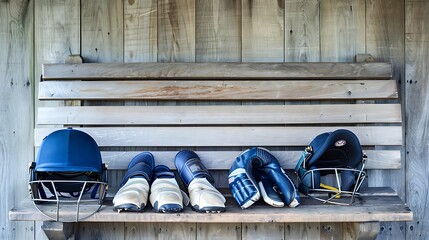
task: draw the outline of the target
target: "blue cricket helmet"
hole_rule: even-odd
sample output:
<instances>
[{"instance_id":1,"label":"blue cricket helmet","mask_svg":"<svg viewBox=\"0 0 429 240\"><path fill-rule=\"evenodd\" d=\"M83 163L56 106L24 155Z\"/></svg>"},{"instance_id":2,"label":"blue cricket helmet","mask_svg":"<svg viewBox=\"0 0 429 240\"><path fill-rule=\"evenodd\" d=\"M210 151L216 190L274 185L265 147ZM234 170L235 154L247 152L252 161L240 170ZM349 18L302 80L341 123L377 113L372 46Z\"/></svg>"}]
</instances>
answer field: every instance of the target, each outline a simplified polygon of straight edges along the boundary
<instances>
[{"instance_id":1,"label":"blue cricket helmet","mask_svg":"<svg viewBox=\"0 0 429 240\"><path fill-rule=\"evenodd\" d=\"M65 219L60 219L63 221L77 221L80 219L79 214L79 207L82 202L88 203L92 202L96 202L98 207L91 215L98 210L101 206L107 191L107 167L103 163L98 145L92 137L83 131L68 128L55 131L45 137L41 145L35 162L30 165L30 179L29 184L31 197L36 207L44 214L54 220L59 221L60 217L58 204L62 203L69 204L75 204L76 208L76 219L71 220ZM56 216L48 215L48 211L42 211L37 205L43 203L47 204L51 202L56 202Z\"/></svg>"},{"instance_id":2,"label":"blue cricket helmet","mask_svg":"<svg viewBox=\"0 0 429 240\"><path fill-rule=\"evenodd\" d=\"M84 132L70 128L56 131L47 136L43 141L40 147L36 161L35 172L92 172L101 174L103 170L101 155L97 144L91 136Z\"/></svg>"}]
</instances>

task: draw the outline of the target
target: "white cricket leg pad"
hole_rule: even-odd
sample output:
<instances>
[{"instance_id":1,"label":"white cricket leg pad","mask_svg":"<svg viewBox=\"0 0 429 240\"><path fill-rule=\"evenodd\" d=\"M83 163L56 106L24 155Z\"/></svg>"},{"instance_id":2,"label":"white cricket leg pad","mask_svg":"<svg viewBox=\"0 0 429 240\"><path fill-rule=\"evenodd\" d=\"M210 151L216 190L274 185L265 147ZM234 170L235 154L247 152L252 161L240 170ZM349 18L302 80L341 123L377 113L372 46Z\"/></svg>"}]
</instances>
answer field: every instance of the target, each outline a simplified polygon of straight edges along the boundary
<instances>
[{"instance_id":1,"label":"white cricket leg pad","mask_svg":"<svg viewBox=\"0 0 429 240\"><path fill-rule=\"evenodd\" d=\"M189 198L180 190L179 186L174 178L157 178L152 184L151 188L150 201L155 210L159 212L180 212L183 208L183 204L187 205L189 202Z\"/></svg>"},{"instance_id":2,"label":"white cricket leg pad","mask_svg":"<svg viewBox=\"0 0 429 240\"><path fill-rule=\"evenodd\" d=\"M113 200L114 208L119 211L123 210L126 211L142 211L145 206L146 206L149 192L149 184L145 178L130 178L119 190L115 196Z\"/></svg>"},{"instance_id":3,"label":"white cricket leg pad","mask_svg":"<svg viewBox=\"0 0 429 240\"><path fill-rule=\"evenodd\" d=\"M189 194L192 207L197 211L204 212L216 212L225 211L225 203L226 201L224 196L205 178L194 178L190 183L188 187Z\"/></svg>"}]
</instances>

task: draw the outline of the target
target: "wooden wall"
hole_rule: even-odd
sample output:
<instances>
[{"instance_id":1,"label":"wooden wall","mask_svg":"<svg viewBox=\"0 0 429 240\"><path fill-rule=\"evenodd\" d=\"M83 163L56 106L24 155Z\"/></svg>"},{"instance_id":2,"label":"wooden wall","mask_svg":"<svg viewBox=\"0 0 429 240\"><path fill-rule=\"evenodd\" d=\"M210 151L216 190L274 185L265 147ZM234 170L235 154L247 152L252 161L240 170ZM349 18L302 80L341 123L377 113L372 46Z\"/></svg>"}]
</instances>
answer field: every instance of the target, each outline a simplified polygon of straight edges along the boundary
<instances>
[{"instance_id":1,"label":"wooden wall","mask_svg":"<svg viewBox=\"0 0 429 240\"><path fill-rule=\"evenodd\" d=\"M0 239L34 239L34 222L9 222L8 217L8 210L28 196L28 177L28 163L33 160L33 136L32 132L33 126L33 98L34 80L32 76L33 57L32 53L33 45L33 4L25 1L12 1L8 2L0 1L0 125L0 222Z\"/></svg>"},{"instance_id":2,"label":"wooden wall","mask_svg":"<svg viewBox=\"0 0 429 240\"><path fill-rule=\"evenodd\" d=\"M27 165L34 157L32 147L32 131L34 115L34 106L46 105L35 100L42 63L62 63L69 54L80 54L86 62L202 62L213 61L250 62L254 61L281 62L353 61L353 55L360 53L371 53L377 61L392 61L406 116L406 145L404 149L402 170L370 171L370 186L392 186L415 212L415 221L410 223L382 223L379 239L429 238L429 208L425 207L428 200L429 168L427 161L429 141L426 130L429 126L429 117L426 110L429 103L429 82L427 69L429 65L429 2L409 0L185 0L32 0L2 0L0 4L0 163L1 178L0 238L31 239L44 239L44 234L40 230L40 223L16 223L7 221L7 211L27 194L26 181ZM84 238L136 239L151 238L187 238L257 239L267 236L280 239L324 239L343 236L342 224L283 224L279 223L263 224L129 224L92 224L79 225L79 237Z\"/></svg>"}]
</instances>

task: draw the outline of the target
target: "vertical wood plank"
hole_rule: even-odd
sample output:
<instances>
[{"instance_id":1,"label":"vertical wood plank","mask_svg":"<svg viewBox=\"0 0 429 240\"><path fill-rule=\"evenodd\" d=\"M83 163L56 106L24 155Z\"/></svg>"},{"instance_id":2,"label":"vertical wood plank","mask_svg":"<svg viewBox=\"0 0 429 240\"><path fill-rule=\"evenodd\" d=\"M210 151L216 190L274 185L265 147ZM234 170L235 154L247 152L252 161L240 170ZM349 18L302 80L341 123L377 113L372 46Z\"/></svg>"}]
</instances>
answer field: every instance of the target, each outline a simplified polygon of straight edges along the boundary
<instances>
[{"instance_id":1,"label":"vertical wood plank","mask_svg":"<svg viewBox=\"0 0 429 240\"><path fill-rule=\"evenodd\" d=\"M320 44L319 19L320 18L319 11L319 0L285 0L285 62L316 62L320 61Z\"/></svg>"},{"instance_id":2,"label":"vertical wood plank","mask_svg":"<svg viewBox=\"0 0 429 240\"><path fill-rule=\"evenodd\" d=\"M237 62L241 61L241 0L222 0L218 1L206 0L196 0L196 62Z\"/></svg>"},{"instance_id":3,"label":"vertical wood plank","mask_svg":"<svg viewBox=\"0 0 429 240\"><path fill-rule=\"evenodd\" d=\"M155 238L158 239L177 239L192 240L196 239L196 224L192 223L185 224L171 223L154 223L155 231Z\"/></svg>"},{"instance_id":4,"label":"vertical wood plank","mask_svg":"<svg viewBox=\"0 0 429 240\"><path fill-rule=\"evenodd\" d=\"M82 0L81 15L82 13L82 56L85 62L123 62L123 2L120 0Z\"/></svg>"},{"instance_id":5,"label":"vertical wood plank","mask_svg":"<svg viewBox=\"0 0 429 240\"><path fill-rule=\"evenodd\" d=\"M373 0L367 0L366 5L366 12L367 16L366 21L367 30L366 37L367 37L366 44L367 52L374 56L374 62L387 61L393 62L393 78L398 81L398 90L400 94L401 101L404 102L402 95L404 86L404 23L404 1L384 0L377 1ZM399 196L405 200L405 167L400 170L374 170L370 171L369 186L389 186L396 190ZM385 231L381 231L378 237L380 239L405 239L405 232L403 229L404 223L398 223L382 223L381 228ZM402 155L402 166L405 166L405 155Z\"/></svg>"},{"instance_id":6,"label":"vertical wood plank","mask_svg":"<svg viewBox=\"0 0 429 240\"><path fill-rule=\"evenodd\" d=\"M158 0L158 62L195 62L195 0L184 0L180 1L170 0Z\"/></svg>"},{"instance_id":7,"label":"vertical wood plank","mask_svg":"<svg viewBox=\"0 0 429 240\"><path fill-rule=\"evenodd\" d=\"M124 32L124 62L157 62L157 0L131 0L129 1L124 1L124 25L125 23Z\"/></svg>"},{"instance_id":8,"label":"vertical wood plank","mask_svg":"<svg viewBox=\"0 0 429 240\"><path fill-rule=\"evenodd\" d=\"M320 239L323 240L339 240L343 239L343 230L342 223L321 223L320 226Z\"/></svg>"},{"instance_id":9,"label":"vertical wood plank","mask_svg":"<svg viewBox=\"0 0 429 240\"><path fill-rule=\"evenodd\" d=\"M284 62L284 1L285 0L242 0L242 62Z\"/></svg>"},{"instance_id":10,"label":"vertical wood plank","mask_svg":"<svg viewBox=\"0 0 429 240\"><path fill-rule=\"evenodd\" d=\"M124 223L110 223L106 222L102 223L97 223L92 223L79 224L77 234L74 239L92 239L115 240L119 240L124 239L125 234L124 231Z\"/></svg>"},{"instance_id":11,"label":"vertical wood plank","mask_svg":"<svg viewBox=\"0 0 429 240\"><path fill-rule=\"evenodd\" d=\"M325 0L320 2L320 29L321 61L330 62L353 62L354 55L360 53L365 53L365 0Z\"/></svg>"},{"instance_id":12,"label":"vertical wood plank","mask_svg":"<svg viewBox=\"0 0 429 240\"><path fill-rule=\"evenodd\" d=\"M82 38L82 56L85 62L123 62L124 58L124 2L120 0L81 0ZM77 239L124 239L125 235L125 223L109 223L105 224L95 223L83 223L78 226ZM108 180L115 180L109 182L109 186L113 187L115 183L119 183L122 178L118 176L123 172L111 172ZM87 105L89 103L83 103Z\"/></svg>"},{"instance_id":13,"label":"vertical wood plank","mask_svg":"<svg viewBox=\"0 0 429 240\"><path fill-rule=\"evenodd\" d=\"M227 224L212 224L200 223L198 224L197 225L197 239L201 239L226 240L224 239L232 240L237 239L237 240L241 239L241 223Z\"/></svg>"},{"instance_id":14,"label":"vertical wood plank","mask_svg":"<svg viewBox=\"0 0 429 240\"><path fill-rule=\"evenodd\" d=\"M429 60L429 2L425 1L415 1L407 0L405 3L405 23L406 41L405 76L404 84L405 88L406 132L406 200L414 214L414 221L406 223L406 235L407 239L429 239L429 210L427 206L429 195L429 165L428 161L429 145L429 136L425 133L429 126L428 108L429 104L429 80L428 76Z\"/></svg>"},{"instance_id":15,"label":"vertical wood plank","mask_svg":"<svg viewBox=\"0 0 429 240\"><path fill-rule=\"evenodd\" d=\"M64 63L67 58L70 54L74 54L79 55L81 46L80 43L80 0L61 0L57 1L51 0L42 0L40 1L35 1L35 24L34 28L35 56L35 73L34 77L35 81L35 104L36 108L43 106L60 106L64 105L64 102L60 101L41 102L37 100L39 80L42 73L41 65L45 63ZM36 114L35 119L37 119L37 111L34 113Z\"/></svg>"},{"instance_id":16,"label":"vertical wood plank","mask_svg":"<svg viewBox=\"0 0 429 240\"><path fill-rule=\"evenodd\" d=\"M284 223L255 223L257 224L251 223L243 223L242 226L242 239L245 240L256 239L254 240L263 239L284 239L285 234Z\"/></svg>"},{"instance_id":17,"label":"vertical wood plank","mask_svg":"<svg viewBox=\"0 0 429 240\"><path fill-rule=\"evenodd\" d=\"M34 102L33 93L33 46L34 21L33 16L34 3L23 1L11 1L7 2L0 2L0 104L0 177L1 183L0 190L3 194L0 198L0 239L34 239L34 222L23 222L9 221L8 214L10 209L28 197L27 182L28 170L28 163L33 159L32 132L34 120L33 115L33 106Z\"/></svg>"},{"instance_id":18,"label":"vertical wood plank","mask_svg":"<svg viewBox=\"0 0 429 240\"><path fill-rule=\"evenodd\" d=\"M316 239L320 239L320 223L285 223L285 238L283 239L299 239L303 240L307 239L309 240Z\"/></svg>"}]
</instances>

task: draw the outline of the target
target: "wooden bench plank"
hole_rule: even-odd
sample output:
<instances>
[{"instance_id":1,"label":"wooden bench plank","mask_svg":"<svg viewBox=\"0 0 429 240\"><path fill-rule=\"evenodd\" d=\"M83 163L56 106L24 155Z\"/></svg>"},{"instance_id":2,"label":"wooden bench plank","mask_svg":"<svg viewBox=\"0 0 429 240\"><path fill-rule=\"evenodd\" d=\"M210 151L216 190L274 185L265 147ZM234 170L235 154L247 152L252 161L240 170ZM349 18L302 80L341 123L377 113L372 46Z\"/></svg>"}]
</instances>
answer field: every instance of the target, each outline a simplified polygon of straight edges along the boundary
<instances>
[{"instance_id":1,"label":"wooden bench plank","mask_svg":"<svg viewBox=\"0 0 429 240\"><path fill-rule=\"evenodd\" d=\"M366 150L368 158L365 168L368 169L401 169L401 152L398 150ZM196 151L206 167L212 170L229 170L233 162L242 151ZM108 164L109 170L127 169L127 167L132 158L137 155L141 151L101 151L103 162ZM271 151L274 156L276 157L283 168L291 170L295 168L295 166L303 151ZM174 158L178 151L150 151L154 156L157 165L161 164L167 166L171 169L176 169L174 162Z\"/></svg>"},{"instance_id":2,"label":"wooden bench plank","mask_svg":"<svg viewBox=\"0 0 429 240\"><path fill-rule=\"evenodd\" d=\"M110 201L106 201L106 203L99 212L86 219L82 220L84 222L191 222L210 223L243 222L265 223L272 222L357 222L380 221L410 221L413 217L411 210L407 207L399 197L390 195L369 195L356 199L353 207L324 204L307 197L302 197L302 205L296 208L273 208L260 201L248 209L242 210L232 198L227 196L226 211L218 214L204 214L204 217L199 213L192 211L190 207L186 207L182 213L176 214L155 213L148 209L142 213L136 213L124 212L119 214L114 210ZM37 211L31 202L27 200L9 212L9 219L14 220L49 220L43 215ZM70 208L64 207L62 210L62 216L66 218L72 218L73 214ZM85 214L84 207L81 213ZM343 198L344 202L349 199Z\"/></svg>"},{"instance_id":3,"label":"wooden bench plank","mask_svg":"<svg viewBox=\"0 0 429 240\"><path fill-rule=\"evenodd\" d=\"M85 125L160 125L164 124L171 125L202 124L202 125L219 124L297 124L320 123L401 123L401 108L400 104L340 104L334 105L243 105L232 106L228 105L218 106L106 106L74 107L42 107L38 108L38 115L37 124Z\"/></svg>"},{"instance_id":4,"label":"wooden bench plank","mask_svg":"<svg viewBox=\"0 0 429 240\"><path fill-rule=\"evenodd\" d=\"M316 79L320 78L329 79L390 79L392 76L392 68L391 63L384 63L281 63L118 63L96 63L74 64L65 65L63 64L43 64L43 80L76 79L84 80L99 79L191 79L284 79L294 79L305 78Z\"/></svg>"},{"instance_id":5,"label":"wooden bench plank","mask_svg":"<svg viewBox=\"0 0 429 240\"><path fill-rule=\"evenodd\" d=\"M326 132L333 131L340 128L348 129L354 132L360 140L362 145L384 145L389 146L402 144L402 130L401 126L372 126L350 127L335 126L330 127L323 126L319 127L123 127L75 128L86 132L93 137L100 146L179 146L185 146L189 147L194 146L302 146L306 145L316 136L321 133ZM53 131L58 130L58 128L35 128L35 146L40 146L43 138Z\"/></svg>"},{"instance_id":6,"label":"wooden bench plank","mask_svg":"<svg viewBox=\"0 0 429 240\"><path fill-rule=\"evenodd\" d=\"M277 81L272 81L267 80L258 82L250 81L101 81L47 81L39 83L39 100L74 100L78 99L85 100L113 100L117 99L128 100L136 100L140 99L147 100L301 100L366 99L396 99L398 96L396 82L392 80L359 80L355 81L341 80L322 81L318 80L286 81L281 80Z\"/></svg>"}]
</instances>

